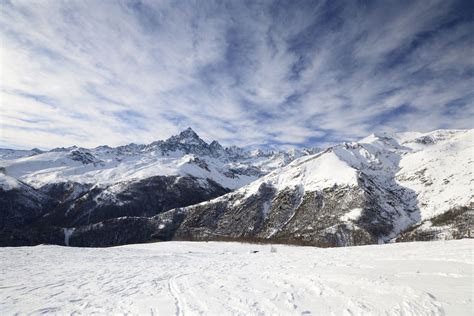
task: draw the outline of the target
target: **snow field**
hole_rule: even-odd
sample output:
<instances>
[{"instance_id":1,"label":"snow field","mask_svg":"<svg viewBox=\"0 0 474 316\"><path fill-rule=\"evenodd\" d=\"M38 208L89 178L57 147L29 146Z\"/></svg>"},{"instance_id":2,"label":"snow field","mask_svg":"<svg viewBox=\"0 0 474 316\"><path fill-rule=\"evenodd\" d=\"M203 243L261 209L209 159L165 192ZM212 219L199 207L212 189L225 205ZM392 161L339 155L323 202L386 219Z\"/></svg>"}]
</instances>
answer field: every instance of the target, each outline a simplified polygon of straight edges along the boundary
<instances>
[{"instance_id":1,"label":"snow field","mask_svg":"<svg viewBox=\"0 0 474 316\"><path fill-rule=\"evenodd\" d=\"M263 245L211 242L173 242L133 245L109 248L75 248L42 245L34 247L0 248L0 314L94 314L187 315L378 315L473 315L473 258L474 240L458 240L452 241L422 242L326 249L277 245Z\"/></svg>"}]
</instances>

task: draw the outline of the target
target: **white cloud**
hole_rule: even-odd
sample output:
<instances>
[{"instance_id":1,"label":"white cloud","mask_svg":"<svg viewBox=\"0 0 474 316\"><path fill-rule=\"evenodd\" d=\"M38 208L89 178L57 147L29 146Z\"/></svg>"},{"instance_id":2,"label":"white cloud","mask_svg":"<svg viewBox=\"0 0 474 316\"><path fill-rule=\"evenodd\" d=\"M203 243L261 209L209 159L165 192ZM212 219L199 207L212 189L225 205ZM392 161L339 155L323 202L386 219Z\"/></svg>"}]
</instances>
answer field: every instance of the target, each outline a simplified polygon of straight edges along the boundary
<instances>
[{"instance_id":1,"label":"white cloud","mask_svg":"<svg viewBox=\"0 0 474 316\"><path fill-rule=\"evenodd\" d=\"M157 1L24 1L6 2L0 9L0 80L0 102L1 110L0 145L17 147L96 146L101 144L118 145L131 142L144 143L167 137L190 125L207 140L216 139L227 145L234 144L244 146L284 144L305 145L318 140L322 143L345 139L357 139L376 130L427 130L441 128L472 128L473 83L474 63L471 31L473 24L457 2L378 3L374 5L336 4L324 1L284 3L271 2ZM460 104L449 106L456 99Z\"/></svg>"}]
</instances>

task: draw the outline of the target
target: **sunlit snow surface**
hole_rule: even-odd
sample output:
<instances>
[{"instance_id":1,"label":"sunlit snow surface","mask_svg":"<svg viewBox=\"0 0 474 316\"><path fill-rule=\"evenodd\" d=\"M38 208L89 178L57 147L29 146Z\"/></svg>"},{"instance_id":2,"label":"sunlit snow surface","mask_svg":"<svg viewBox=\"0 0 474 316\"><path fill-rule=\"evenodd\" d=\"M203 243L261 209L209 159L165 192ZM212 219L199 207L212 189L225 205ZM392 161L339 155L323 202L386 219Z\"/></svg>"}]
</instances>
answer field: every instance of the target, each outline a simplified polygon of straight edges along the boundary
<instances>
[{"instance_id":1,"label":"sunlit snow surface","mask_svg":"<svg viewBox=\"0 0 474 316\"><path fill-rule=\"evenodd\" d=\"M200 314L227 315L235 314L324 315L381 315L430 315L434 314L473 315L473 259L474 241L470 240L424 242L325 249L276 245L276 252L271 252L269 245L205 242L174 242L134 245L110 248L73 248L57 246L44 246L13 248L0 248L0 315L25 314L69 314L73 313L92 314L191 315Z\"/></svg>"}]
</instances>

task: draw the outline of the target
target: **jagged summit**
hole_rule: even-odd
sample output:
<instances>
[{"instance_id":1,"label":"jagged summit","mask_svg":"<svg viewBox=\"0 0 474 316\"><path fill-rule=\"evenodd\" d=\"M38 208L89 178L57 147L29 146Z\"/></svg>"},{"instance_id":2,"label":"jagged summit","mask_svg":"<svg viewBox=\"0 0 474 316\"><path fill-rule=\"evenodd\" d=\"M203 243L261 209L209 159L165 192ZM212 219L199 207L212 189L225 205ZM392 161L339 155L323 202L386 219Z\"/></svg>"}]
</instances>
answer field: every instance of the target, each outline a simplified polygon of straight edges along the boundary
<instances>
[{"instance_id":1,"label":"jagged summit","mask_svg":"<svg viewBox=\"0 0 474 316\"><path fill-rule=\"evenodd\" d=\"M190 127L188 127L188 128L181 132L177 135L172 136L166 141L169 142L178 142L188 144L206 144L207 146L207 143L201 139L197 133Z\"/></svg>"},{"instance_id":2,"label":"jagged summit","mask_svg":"<svg viewBox=\"0 0 474 316\"><path fill-rule=\"evenodd\" d=\"M189 127L177 135L172 136L163 142L164 141L157 142L157 146L162 153L166 155L174 153L182 152L186 154L195 154L201 156L211 156L215 157L223 155L223 151L222 146L216 142L210 145L202 139L199 136L193 129Z\"/></svg>"},{"instance_id":3,"label":"jagged summit","mask_svg":"<svg viewBox=\"0 0 474 316\"><path fill-rule=\"evenodd\" d=\"M198 134L190 127L188 127L179 134L180 136L185 137L195 138L199 138Z\"/></svg>"},{"instance_id":4,"label":"jagged summit","mask_svg":"<svg viewBox=\"0 0 474 316\"><path fill-rule=\"evenodd\" d=\"M219 150L223 149L222 145L217 141L215 140L213 140L210 144L209 146L214 149L219 149Z\"/></svg>"},{"instance_id":5,"label":"jagged summit","mask_svg":"<svg viewBox=\"0 0 474 316\"><path fill-rule=\"evenodd\" d=\"M19 150L0 148L0 159L28 157L46 153L57 152L70 153L77 151L95 156L100 156L105 154L121 156L138 156L147 153L151 153L161 156L178 156L184 154L194 154L200 156L219 157L226 160L235 161L245 159L270 159L275 156L278 161L282 160L284 163L279 162L274 166L279 166L301 156L319 152L322 148L305 148L279 151L264 149L258 149L251 150L233 145L226 147L222 146L216 139L208 143L201 138L190 126L179 133L164 140L157 140L147 144L140 144L132 143L115 147L104 145L98 146L94 148L84 148L75 146L65 147L58 147L45 152L37 149L27 150Z\"/></svg>"}]
</instances>

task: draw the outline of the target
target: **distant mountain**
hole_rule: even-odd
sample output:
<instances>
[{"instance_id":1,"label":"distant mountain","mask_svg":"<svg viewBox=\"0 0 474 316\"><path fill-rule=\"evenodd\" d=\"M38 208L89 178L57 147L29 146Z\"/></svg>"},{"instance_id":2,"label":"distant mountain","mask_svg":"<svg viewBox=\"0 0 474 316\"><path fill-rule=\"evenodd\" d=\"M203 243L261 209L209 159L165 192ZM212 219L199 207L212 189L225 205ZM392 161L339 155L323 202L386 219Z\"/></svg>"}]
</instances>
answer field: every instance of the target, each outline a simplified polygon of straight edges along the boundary
<instances>
[{"instance_id":1,"label":"distant mountain","mask_svg":"<svg viewBox=\"0 0 474 316\"><path fill-rule=\"evenodd\" d=\"M6 174L38 189L47 184L69 182L87 184L100 187L104 187L121 182L135 181L155 176L168 176L193 177L205 180L209 179L217 183L224 188L231 190L238 188L277 168L285 165L297 158L320 151L318 148L274 152L258 150L250 152L235 146L224 148L216 141L207 144L189 127L184 131L164 141L157 141L147 145L131 144L114 148L107 146L101 146L91 149L75 147L57 148L49 151L0 149L0 169Z\"/></svg>"},{"instance_id":2,"label":"distant mountain","mask_svg":"<svg viewBox=\"0 0 474 316\"><path fill-rule=\"evenodd\" d=\"M209 144L202 140L192 129L188 128L179 134L162 141L157 141L147 145L131 144L114 148L107 146L101 146L91 149L75 147L57 148L49 151L0 149L0 227L9 227L9 231L17 231L17 228L26 225L47 229L54 228L69 228L97 223L105 220L123 217L150 217L171 209L194 204L214 198L229 192L249 183L277 168L282 167L298 157L319 151L319 149L308 149L292 151L266 151L260 150L252 152L234 146L225 148L215 141ZM36 242L33 236L25 242L10 233L7 240L17 240L19 244Z\"/></svg>"}]
</instances>

